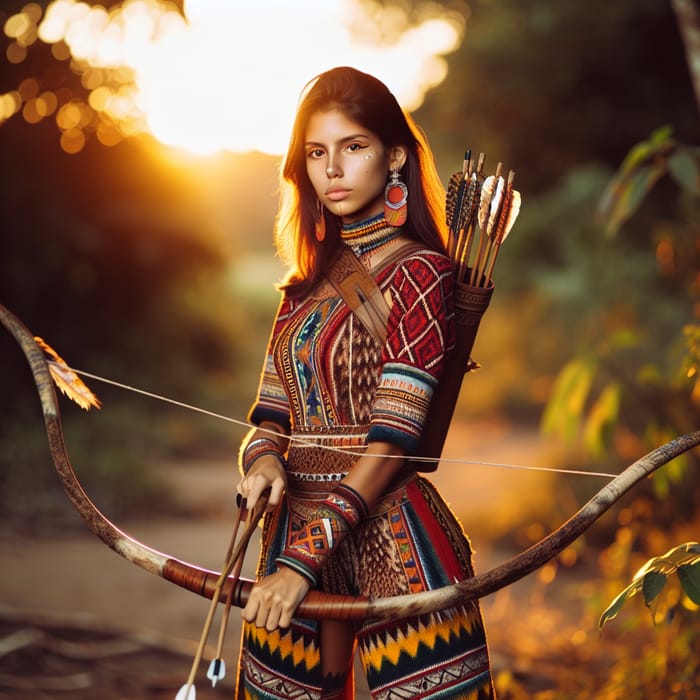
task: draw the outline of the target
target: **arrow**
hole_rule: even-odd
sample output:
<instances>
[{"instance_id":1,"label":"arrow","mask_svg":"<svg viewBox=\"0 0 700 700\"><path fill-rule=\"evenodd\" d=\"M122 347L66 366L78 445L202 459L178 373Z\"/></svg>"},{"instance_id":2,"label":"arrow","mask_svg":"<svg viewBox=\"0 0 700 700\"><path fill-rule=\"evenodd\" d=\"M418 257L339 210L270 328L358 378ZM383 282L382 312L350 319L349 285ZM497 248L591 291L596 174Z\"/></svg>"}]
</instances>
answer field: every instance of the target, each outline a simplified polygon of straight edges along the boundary
<instances>
[{"instance_id":1,"label":"arrow","mask_svg":"<svg viewBox=\"0 0 700 700\"><path fill-rule=\"evenodd\" d=\"M238 509L230 543L226 555L224 566L216 582L210 605L187 681L180 689L177 694L175 700L194 700L194 695L190 697L189 693L194 690L194 682L216 609L219 602L223 585L234 567L238 561L242 563L247 545L267 505L268 492L264 492L252 510L248 511L248 515L245 529L237 546L235 543L243 512L245 508L245 502L241 502ZM223 643L223 638L220 634L220 642ZM217 680L212 679L213 686ZM216 655L220 654L219 648ZM230 592L228 598L232 597Z\"/></svg>"}]
</instances>

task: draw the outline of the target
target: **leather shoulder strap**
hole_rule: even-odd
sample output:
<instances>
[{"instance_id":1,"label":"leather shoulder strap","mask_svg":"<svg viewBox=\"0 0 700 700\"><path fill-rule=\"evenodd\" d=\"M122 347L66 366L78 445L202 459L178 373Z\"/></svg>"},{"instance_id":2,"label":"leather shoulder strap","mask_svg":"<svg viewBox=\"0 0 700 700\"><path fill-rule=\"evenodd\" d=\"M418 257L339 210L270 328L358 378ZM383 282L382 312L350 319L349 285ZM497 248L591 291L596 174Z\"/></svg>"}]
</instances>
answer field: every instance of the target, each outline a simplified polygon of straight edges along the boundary
<instances>
[{"instance_id":1,"label":"leather shoulder strap","mask_svg":"<svg viewBox=\"0 0 700 700\"><path fill-rule=\"evenodd\" d=\"M327 278L352 311L379 344L383 345L386 338L386 329L390 310L382 294L373 277L349 247L343 245L341 253L327 272Z\"/></svg>"},{"instance_id":2,"label":"leather shoulder strap","mask_svg":"<svg viewBox=\"0 0 700 700\"><path fill-rule=\"evenodd\" d=\"M386 336L390 307L372 275L348 246L343 245L340 254L327 273L327 278L339 294L378 343L383 346ZM412 253L425 247L415 242L411 242L402 246L382 260L378 271L401 260Z\"/></svg>"}]
</instances>

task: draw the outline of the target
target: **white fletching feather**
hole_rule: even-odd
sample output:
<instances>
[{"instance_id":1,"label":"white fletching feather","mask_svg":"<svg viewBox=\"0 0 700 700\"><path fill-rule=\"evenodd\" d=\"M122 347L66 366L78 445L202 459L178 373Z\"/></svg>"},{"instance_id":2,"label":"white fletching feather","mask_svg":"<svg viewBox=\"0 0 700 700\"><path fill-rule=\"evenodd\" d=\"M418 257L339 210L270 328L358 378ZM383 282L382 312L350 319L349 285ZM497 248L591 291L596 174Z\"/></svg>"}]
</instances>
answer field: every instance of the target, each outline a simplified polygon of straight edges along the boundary
<instances>
[{"instance_id":1,"label":"white fletching feather","mask_svg":"<svg viewBox=\"0 0 700 700\"><path fill-rule=\"evenodd\" d=\"M213 659L211 662L207 672L207 677L212 681L212 687L216 686L217 681L223 679L226 674L226 667L223 659Z\"/></svg>"},{"instance_id":2,"label":"white fletching feather","mask_svg":"<svg viewBox=\"0 0 700 700\"><path fill-rule=\"evenodd\" d=\"M194 685L188 684L184 684L180 689L175 697L175 700L196 700L196 691Z\"/></svg>"},{"instance_id":3,"label":"white fletching feather","mask_svg":"<svg viewBox=\"0 0 700 700\"><path fill-rule=\"evenodd\" d=\"M479 226L482 231L486 231L489 208L496 183L495 176L491 175L486 178L482 186L479 206L478 219Z\"/></svg>"},{"instance_id":4,"label":"white fletching feather","mask_svg":"<svg viewBox=\"0 0 700 700\"><path fill-rule=\"evenodd\" d=\"M511 205L503 232L502 241L504 241L507 237L518 216L521 206L521 195L517 190L513 190Z\"/></svg>"}]
</instances>

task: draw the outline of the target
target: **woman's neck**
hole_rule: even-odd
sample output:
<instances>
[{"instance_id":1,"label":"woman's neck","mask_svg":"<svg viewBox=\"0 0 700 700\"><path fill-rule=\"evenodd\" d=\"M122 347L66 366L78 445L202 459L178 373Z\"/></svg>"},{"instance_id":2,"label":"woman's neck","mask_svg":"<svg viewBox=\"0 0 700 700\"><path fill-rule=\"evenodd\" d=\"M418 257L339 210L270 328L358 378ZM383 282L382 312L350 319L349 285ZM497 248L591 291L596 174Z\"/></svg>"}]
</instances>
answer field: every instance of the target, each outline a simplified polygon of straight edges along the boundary
<instances>
[{"instance_id":1,"label":"woman's neck","mask_svg":"<svg viewBox=\"0 0 700 700\"><path fill-rule=\"evenodd\" d=\"M402 232L401 227L392 227L388 225L382 213L359 222L348 224L343 224L340 234L345 244L352 248L356 255L361 256L374 251L388 244L400 236Z\"/></svg>"}]
</instances>

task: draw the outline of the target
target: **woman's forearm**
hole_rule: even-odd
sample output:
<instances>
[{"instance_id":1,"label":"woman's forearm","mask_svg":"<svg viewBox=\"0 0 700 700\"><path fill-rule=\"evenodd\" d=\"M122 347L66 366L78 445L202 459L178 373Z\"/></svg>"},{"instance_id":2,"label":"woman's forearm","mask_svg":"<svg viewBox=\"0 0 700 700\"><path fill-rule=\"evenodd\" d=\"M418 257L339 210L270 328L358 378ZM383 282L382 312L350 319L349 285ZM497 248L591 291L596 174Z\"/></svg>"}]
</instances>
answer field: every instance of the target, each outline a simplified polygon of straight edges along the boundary
<instances>
[{"instance_id":1,"label":"woman's forearm","mask_svg":"<svg viewBox=\"0 0 700 700\"><path fill-rule=\"evenodd\" d=\"M364 455L358 459L342 483L349 486L362 496L369 510L373 508L383 495L404 464L405 450L391 443L383 442L370 442Z\"/></svg>"},{"instance_id":2,"label":"woman's forearm","mask_svg":"<svg viewBox=\"0 0 700 700\"><path fill-rule=\"evenodd\" d=\"M279 504L286 490L286 461L284 456L288 447L289 440L282 427L273 422L263 421L259 427L251 430L242 442L239 457L239 465L243 478L237 486L237 492L246 499L248 508L253 508L262 494L269 489L268 510L274 510Z\"/></svg>"}]
</instances>

